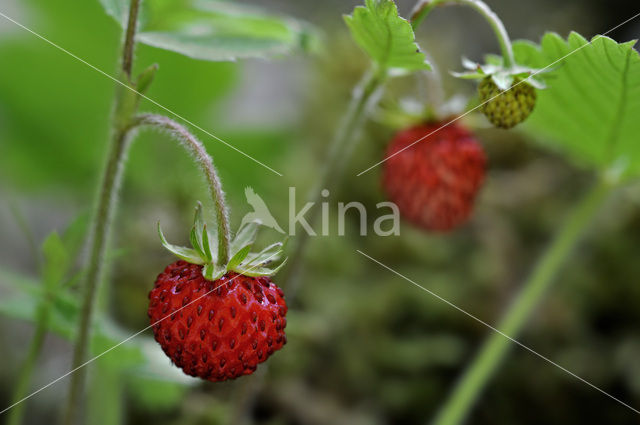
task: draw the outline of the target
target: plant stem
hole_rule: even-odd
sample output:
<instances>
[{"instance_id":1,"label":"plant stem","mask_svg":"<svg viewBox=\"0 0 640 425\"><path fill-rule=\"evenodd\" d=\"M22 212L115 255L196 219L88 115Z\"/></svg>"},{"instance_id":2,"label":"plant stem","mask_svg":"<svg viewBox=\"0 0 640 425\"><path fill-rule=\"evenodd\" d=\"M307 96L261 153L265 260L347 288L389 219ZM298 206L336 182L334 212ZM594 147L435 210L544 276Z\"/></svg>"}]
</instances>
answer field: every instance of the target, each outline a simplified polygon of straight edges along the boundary
<instances>
[{"instance_id":1,"label":"plant stem","mask_svg":"<svg viewBox=\"0 0 640 425\"><path fill-rule=\"evenodd\" d=\"M588 192L570 214L550 245L511 304L497 328L501 332L510 337L516 338L554 279L558 271L578 241L582 233L589 224L611 189L611 185L602 179ZM498 333L492 333L466 371L433 423L437 425L455 425L463 421L484 387L506 355L513 342Z\"/></svg>"},{"instance_id":2,"label":"plant stem","mask_svg":"<svg viewBox=\"0 0 640 425\"><path fill-rule=\"evenodd\" d=\"M79 329L73 355L71 381L63 423L70 425L76 422L85 378L84 364L89 347L91 326L93 319L93 312L98 285L102 280L106 254L109 240L110 227L113 217L130 134L132 129L129 123L137 107L137 95L124 87L117 85L114 109L114 127L108 152L107 160L102 179L95 216L92 222L91 241ZM128 25L123 46L122 72L130 79L134 46L134 39L140 0L131 0L129 11Z\"/></svg>"},{"instance_id":3,"label":"plant stem","mask_svg":"<svg viewBox=\"0 0 640 425\"><path fill-rule=\"evenodd\" d=\"M71 376L70 389L65 416L64 424L71 424L75 422L74 413L78 407L84 383L85 370L82 366L85 361L89 346L90 332L93 319L93 312L98 284L102 279L108 242L108 236L120 183L125 153L129 143L129 130L119 130L113 136L107 164L103 177L97 211L93 223L91 243L80 322L80 326L75 346L72 365L72 370L76 370Z\"/></svg>"},{"instance_id":4,"label":"plant stem","mask_svg":"<svg viewBox=\"0 0 640 425\"><path fill-rule=\"evenodd\" d=\"M124 44L123 48L122 63L122 70L130 79L132 70L135 39L135 35L137 27L139 9L141 0L131 0Z\"/></svg>"},{"instance_id":5,"label":"plant stem","mask_svg":"<svg viewBox=\"0 0 640 425\"><path fill-rule=\"evenodd\" d=\"M309 192L308 201L314 202L314 206L309 210L308 221L311 227L316 220L319 209L318 205L323 189L331 189L340 178L346 164L358 141L358 134L361 130L370 109L377 103L387 77L386 73L376 73L370 70L363 77L354 90L348 109L332 142L321 175L313 189ZM291 306L299 288L299 277L304 265L304 253L309 240L309 235L305 231L294 239L294 246L288 260L290 265L281 281L280 286L285 290L287 297L287 303ZM239 395L234 408L234 412L230 417L229 424L242 425L248 422L248 414L257 395L257 388L263 383L266 373L262 373L238 388Z\"/></svg>"},{"instance_id":6,"label":"plant stem","mask_svg":"<svg viewBox=\"0 0 640 425\"><path fill-rule=\"evenodd\" d=\"M225 203L225 198L221 183L218 174L211 158L202 143L183 126L167 117L159 115L149 114L143 114L136 117L132 124L136 126L149 126L163 130L169 131L172 136L181 142L182 145L193 155L206 177L210 192L211 197L214 203L216 210L218 229L218 265L222 267L226 265L229 260L230 242L231 237L228 210Z\"/></svg>"},{"instance_id":7,"label":"plant stem","mask_svg":"<svg viewBox=\"0 0 640 425\"><path fill-rule=\"evenodd\" d=\"M504 66L508 68L515 65L515 61L512 48L511 42L507 32L502 22L496 14L483 2L479 0L422 0L417 3L412 12L411 21L414 31L416 30L427 15L436 7L448 4L457 4L469 6L481 14L487 20L495 34L500 46L504 62Z\"/></svg>"},{"instance_id":8,"label":"plant stem","mask_svg":"<svg viewBox=\"0 0 640 425\"><path fill-rule=\"evenodd\" d=\"M35 365L41 351L46 336L48 323L50 314L51 298L50 294L45 294L44 298L39 305L36 321L36 328L32 338L28 353L20 370L18 382L16 386L12 400L13 407L10 411L7 425L19 425L22 421L26 404L22 402L28 391Z\"/></svg>"},{"instance_id":9,"label":"plant stem","mask_svg":"<svg viewBox=\"0 0 640 425\"><path fill-rule=\"evenodd\" d=\"M322 189L331 190L344 172L344 168L358 141L358 135L362 129L365 120L370 109L377 103L386 79L386 73L376 73L371 71L366 73L361 81L354 90L347 112L337 133L332 143L320 177L314 187L310 192L308 200L314 205L309 211L309 222L312 226L317 218ZM283 281L282 287L286 290L289 301L293 300L298 288L299 275L304 263L302 259L310 236L304 231L295 240L295 244L289 260L291 264Z\"/></svg>"}]
</instances>

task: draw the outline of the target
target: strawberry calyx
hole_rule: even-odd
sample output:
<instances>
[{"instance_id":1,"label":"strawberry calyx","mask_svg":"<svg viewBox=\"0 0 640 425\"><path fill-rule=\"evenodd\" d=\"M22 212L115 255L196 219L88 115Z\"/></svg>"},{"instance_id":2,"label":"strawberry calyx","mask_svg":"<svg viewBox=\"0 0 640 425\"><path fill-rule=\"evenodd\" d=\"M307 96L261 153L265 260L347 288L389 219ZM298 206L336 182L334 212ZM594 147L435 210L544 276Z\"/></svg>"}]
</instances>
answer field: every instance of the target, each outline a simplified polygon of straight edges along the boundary
<instances>
[{"instance_id":1,"label":"strawberry calyx","mask_svg":"<svg viewBox=\"0 0 640 425\"><path fill-rule=\"evenodd\" d=\"M467 79L483 80L490 78L500 90L504 91L510 89L513 85L522 81L522 84L528 84L537 89L541 90L546 88L546 83L538 76L551 70L543 68L542 69L527 67L516 64L509 66L505 66L502 57L495 55L485 55L485 64L480 64L463 57L462 64L467 71L463 72L451 72L452 75L458 78Z\"/></svg>"},{"instance_id":2,"label":"strawberry calyx","mask_svg":"<svg viewBox=\"0 0 640 425\"><path fill-rule=\"evenodd\" d=\"M258 229L261 224L258 220L247 223L240 228L230 243L229 260L225 263L219 264L216 226L211 230L203 220L202 204L198 202L195 211L194 222L190 234L191 248L170 244L166 239L158 222L158 234L164 247L179 258L190 263L203 266L202 273L204 278L211 281L219 279L229 272L235 272L249 277L272 276L285 264L286 258L273 268L272 265L278 262L284 253L284 242L277 242L270 245L258 252L252 252Z\"/></svg>"}]
</instances>

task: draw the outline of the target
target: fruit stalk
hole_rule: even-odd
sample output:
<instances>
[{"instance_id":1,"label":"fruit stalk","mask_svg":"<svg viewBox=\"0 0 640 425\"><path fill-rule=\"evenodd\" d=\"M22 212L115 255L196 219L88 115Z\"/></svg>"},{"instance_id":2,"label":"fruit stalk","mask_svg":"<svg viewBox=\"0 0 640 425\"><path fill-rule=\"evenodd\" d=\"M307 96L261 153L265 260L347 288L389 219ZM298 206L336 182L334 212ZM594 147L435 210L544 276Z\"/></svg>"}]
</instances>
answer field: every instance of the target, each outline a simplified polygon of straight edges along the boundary
<instances>
[{"instance_id":1,"label":"fruit stalk","mask_svg":"<svg viewBox=\"0 0 640 425\"><path fill-rule=\"evenodd\" d=\"M494 32L499 43L502 54L505 68L512 67L515 63L511 42L503 23L495 13L483 2L479 0L422 0L417 3L412 12L410 21L415 32L421 23L434 8L448 4L456 4L468 6L480 13L488 22Z\"/></svg>"},{"instance_id":2,"label":"fruit stalk","mask_svg":"<svg viewBox=\"0 0 640 425\"><path fill-rule=\"evenodd\" d=\"M153 114L143 114L136 117L133 122L133 126L148 126L162 130L167 131L187 149L192 154L206 177L212 199L215 205L218 230L218 266L225 267L229 260L230 242L231 236L228 210L225 203L225 198L220 180L211 158L202 143L183 126L167 117Z\"/></svg>"},{"instance_id":3,"label":"fruit stalk","mask_svg":"<svg viewBox=\"0 0 640 425\"><path fill-rule=\"evenodd\" d=\"M611 190L611 185L602 179L588 192L570 214L550 245L511 304L497 327L499 331L512 338L517 338L528 319L553 281L557 273ZM453 425L461 423L466 417L486 384L507 354L512 342L499 333L493 333L488 338L481 349L465 372L433 423L435 425Z\"/></svg>"},{"instance_id":4,"label":"fruit stalk","mask_svg":"<svg viewBox=\"0 0 640 425\"><path fill-rule=\"evenodd\" d=\"M102 279L109 238L110 226L113 217L124 164L132 128L129 123L138 105L135 101L137 94L125 87L117 85L114 107L113 130L100 188L95 215L91 225L91 241L79 328L73 355L71 381L63 422L67 425L73 424L79 418L77 414L85 378L84 364L89 347L90 333L98 284ZM140 0L131 0L129 10L128 25L123 46L122 72L130 85L131 65L135 43L134 39Z\"/></svg>"}]
</instances>

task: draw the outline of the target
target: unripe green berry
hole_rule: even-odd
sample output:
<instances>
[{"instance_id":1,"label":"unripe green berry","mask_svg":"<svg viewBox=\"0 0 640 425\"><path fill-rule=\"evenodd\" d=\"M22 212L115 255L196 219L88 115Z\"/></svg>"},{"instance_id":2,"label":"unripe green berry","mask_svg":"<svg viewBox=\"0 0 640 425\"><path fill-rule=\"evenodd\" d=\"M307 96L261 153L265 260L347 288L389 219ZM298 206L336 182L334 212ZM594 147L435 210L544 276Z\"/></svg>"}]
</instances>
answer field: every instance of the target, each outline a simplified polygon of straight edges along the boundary
<instances>
[{"instance_id":1,"label":"unripe green berry","mask_svg":"<svg viewBox=\"0 0 640 425\"><path fill-rule=\"evenodd\" d=\"M494 82L491 77L487 77L479 84L478 88L481 104L481 109L490 122L497 127L505 129L509 129L522 122L529 116L535 107L536 99L536 89L528 83L516 79L510 89L503 91Z\"/></svg>"}]
</instances>

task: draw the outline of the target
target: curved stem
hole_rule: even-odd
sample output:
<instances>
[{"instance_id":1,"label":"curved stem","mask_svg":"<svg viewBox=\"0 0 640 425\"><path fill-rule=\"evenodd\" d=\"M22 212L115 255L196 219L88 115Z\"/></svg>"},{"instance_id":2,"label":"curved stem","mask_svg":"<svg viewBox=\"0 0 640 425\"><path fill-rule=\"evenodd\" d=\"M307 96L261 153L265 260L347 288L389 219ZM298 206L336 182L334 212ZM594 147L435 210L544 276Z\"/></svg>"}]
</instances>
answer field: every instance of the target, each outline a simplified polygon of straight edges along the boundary
<instances>
[{"instance_id":1,"label":"curved stem","mask_svg":"<svg viewBox=\"0 0 640 425\"><path fill-rule=\"evenodd\" d=\"M85 377L85 371L83 367L89 347L90 335L97 289L102 278L109 239L110 227L113 217L130 135L132 130L129 123L137 108L137 94L118 84L116 91L113 118L113 134L110 142L106 164L102 178L95 216L92 222L91 232L92 238L90 248L79 329L73 354L71 379L69 392L63 420L64 425L72 425L79 417L78 413ZM140 0L131 0L123 50L122 72L130 79L134 46L134 41L139 9Z\"/></svg>"},{"instance_id":2,"label":"curved stem","mask_svg":"<svg viewBox=\"0 0 640 425\"><path fill-rule=\"evenodd\" d=\"M225 203L225 198L221 183L216 169L211 158L202 143L183 126L169 118L164 116L152 114L143 114L136 117L133 121L133 126L149 126L167 131L185 147L194 157L206 177L212 199L214 203L216 211L218 230L218 265L222 267L226 265L229 261L231 236L228 210Z\"/></svg>"},{"instance_id":3,"label":"curved stem","mask_svg":"<svg viewBox=\"0 0 640 425\"><path fill-rule=\"evenodd\" d=\"M507 32L502 22L496 14L483 2L479 0L422 0L417 3L412 12L411 19L412 27L416 30L425 18L434 8L448 4L456 4L468 6L480 13L487 20L494 32L499 43L503 58L505 67L515 66L515 62L511 42Z\"/></svg>"},{"instance_id":4,"label":"curved stem","mask_svg":"<svg viewBox=\"0 0 640 425\"><path fill-rule=\"evenodd\" d=\"M554 279L557 273L610 191L611 185L601 180L584 197L567 218L564 224L523 286L521 291L513 301L497 328L505 335L516 338ZM493 333L487 340L466 371L433 423L437 425L453 425L461 423L465 418L484 387L507 354L512 342L499 333Z\"/></svg>"}]
</instances>

